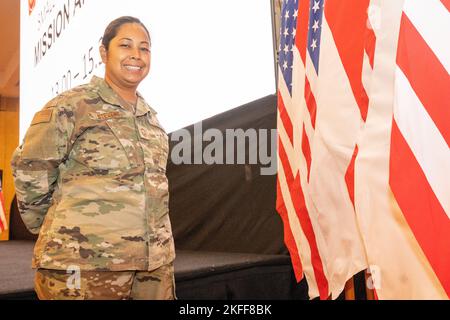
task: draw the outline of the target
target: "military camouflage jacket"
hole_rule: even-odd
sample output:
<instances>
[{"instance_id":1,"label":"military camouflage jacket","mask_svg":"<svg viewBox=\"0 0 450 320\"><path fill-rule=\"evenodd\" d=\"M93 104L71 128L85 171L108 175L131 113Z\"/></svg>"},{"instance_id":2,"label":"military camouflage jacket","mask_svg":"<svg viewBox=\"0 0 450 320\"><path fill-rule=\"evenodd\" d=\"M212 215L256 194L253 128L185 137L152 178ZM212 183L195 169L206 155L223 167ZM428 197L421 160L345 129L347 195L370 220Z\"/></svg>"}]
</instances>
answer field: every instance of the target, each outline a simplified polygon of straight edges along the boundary
<instances>
[{"instance_id":1,"label":"military camouflage jacket","mask_svg":"<svg viewBox=\"0 0 450 320\"><path fill-rule=\"evenodd\" d=\"M68 91L51 100L41 111L36 114L21 146L17 148L13 156L12 165L20 213L28 229L34 233L40 233L34 250L33 267L64 270L75 265L82 270L152 270L172 261L175 256L174 245L168 211L168 183L165 172L168 153L167 136L149 105L139 95L135 114L126 108L126 103L100 78L94 77L91 82Z\"/></svg>"}]
</instances>

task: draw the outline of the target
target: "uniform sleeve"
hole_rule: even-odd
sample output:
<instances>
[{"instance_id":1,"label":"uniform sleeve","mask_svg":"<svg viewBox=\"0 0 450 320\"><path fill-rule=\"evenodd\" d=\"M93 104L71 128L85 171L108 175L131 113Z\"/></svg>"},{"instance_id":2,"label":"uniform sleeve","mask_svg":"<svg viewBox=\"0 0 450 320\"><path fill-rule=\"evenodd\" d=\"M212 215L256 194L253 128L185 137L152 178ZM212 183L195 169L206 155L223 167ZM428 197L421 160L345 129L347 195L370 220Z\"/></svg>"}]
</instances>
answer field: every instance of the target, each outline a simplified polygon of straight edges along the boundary
<instances>
[{"instance_id":1,"label":"uniform sleeve","mask_svg":"<svg viewBox=\"0 0 450 320\"><path fill-rule=\"evenodd\" d=\"M19 210L23 221L27 228L34 234L39 233L41 227L46 214L53 201L52 198L59 175L59 165L66 159L68 152L68 144L73 128L73 112L71 112L70 107L60 106L54 103L50 103L34 116L32 123L28 129L22 144L14 152L11 163L14 179Z\"/></svg>"}]
</instances>

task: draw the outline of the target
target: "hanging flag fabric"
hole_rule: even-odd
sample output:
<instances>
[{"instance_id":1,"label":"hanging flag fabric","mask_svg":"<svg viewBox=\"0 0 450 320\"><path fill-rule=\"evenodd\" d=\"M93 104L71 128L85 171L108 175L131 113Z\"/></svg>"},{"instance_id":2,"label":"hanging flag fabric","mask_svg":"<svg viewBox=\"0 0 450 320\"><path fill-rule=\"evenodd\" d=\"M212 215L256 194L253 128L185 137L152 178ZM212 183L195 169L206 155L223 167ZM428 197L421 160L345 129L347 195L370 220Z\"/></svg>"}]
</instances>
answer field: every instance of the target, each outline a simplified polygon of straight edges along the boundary
<instances>
[{"instance_id":1,"label":"hanging flag fabric","mask_svg":"<svg viewBox=\"0 0 450 320\"><path fill-rule=\"evenodd\" d=\"M450 14L442 1L416 1L406 0L402 16L397 53L396 83L391 141L390 174L390 186L400 209L432 268L448 295L450 295L450 127L450 43L441 40L450 37Z\"/></svg>"},{"instance_id":2,"label":"hanging flag fabric","mask_svg":"<svg viewBox=\"0 0 450 320\"><path fill-rule=\"evenodd\" d=\"M353 7L338 1L301 1L288 0L283 3L282 13L279 62L278 127L279 136L278 149L279 164L277 196L277 209L284 222L286 244L290 252L297 279L305 275L309 286L309 297L329 298L330 293L334 299L341 293L347 280L367 266L364 248L357 226L356 216L346 181L346 176L355 151L357 138L367 112L367 98L362 103L359 95L363 92L362 77L368 1L351 0ZM343 10L356 17L353 21L348 20L346 15L340 15ZM345 38L343 34L353 27L353 35Z\"/></svg>"},{"instance_id":3,"label":"hanging flag fabric","mask_svg":"<svg viewBox=\"0 0 450 320\"><path fill-rule=\"evenodd\" d=\"M371 273L370 285L375 289L379 299L449 299L450 237L449 203L450 199L450 156L448 134L450 126L449 66L450 48L449 43L441 40L450 37L450 25L449 2L436 0L407 1L371 0L376 21L376 45L370 95L369 114L359 144L359 151L355 166L355 199L360 228L366 245Z\"/></svg>"},{"instance_id":4,"label":"hanging flag fabric","mask_svg":"<svg viewBox=\"0 0 450 320\"><path fill-rule=\"evenodd\" d=\"M367 268L371 275L366 285L375 290L378 299L448 299L450 292L450 142L450 77L450 42L441 40L450 37L450 2L446 0L357 0L293 1L283 1L280 36L278 103L278 154L277 209L284 223L285 239L298 281L304 275L308 283L310 297L334 298L342 291L345 281L358 271Z\"/></svg>"},{"instance_id":5,"label":"hanging flag fabric","mask_svg":"<svg viewBox=\"0 0 450 320\"><path fill-rule=\"evenodd\" d=\"M0 234L7 229L7 222L6 218L5 213L4 199L2 189L2 181L1 170L0 172Z\"/></svg>"}]
</instances>

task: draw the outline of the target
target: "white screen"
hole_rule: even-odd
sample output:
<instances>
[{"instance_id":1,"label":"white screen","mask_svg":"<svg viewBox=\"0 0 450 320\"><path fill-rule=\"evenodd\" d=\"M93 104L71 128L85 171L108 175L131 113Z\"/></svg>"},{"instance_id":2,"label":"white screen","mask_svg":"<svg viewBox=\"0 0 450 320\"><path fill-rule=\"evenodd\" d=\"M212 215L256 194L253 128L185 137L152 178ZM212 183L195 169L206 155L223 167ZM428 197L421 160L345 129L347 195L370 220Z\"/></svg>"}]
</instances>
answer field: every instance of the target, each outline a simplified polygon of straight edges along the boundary
<instances>
[{"instance_id":1,"label":"white screen","mask_svg":"<svg viewBox=\"0 0 450 320\"><path fill-rule=\"evenodd\" d=\"M140 19L149 29L152 40L152 57L150 74L137 89L158 113L158 117L167 133L275 92L275 82L270 0L85 0L36 0L34 10L29 14L29 0L21 0L20 140L22 139L34 115L56 94L83 83L89 82L93 74L103 77L104 69L98 51L99 41L108 23L119 16L131 15ZM43 36L47 43L36 49ZM45 55L39 56L36 64L36 52L45 51ZM49 32L53 36L50 43Z\"/></svg>"}]
</instances>

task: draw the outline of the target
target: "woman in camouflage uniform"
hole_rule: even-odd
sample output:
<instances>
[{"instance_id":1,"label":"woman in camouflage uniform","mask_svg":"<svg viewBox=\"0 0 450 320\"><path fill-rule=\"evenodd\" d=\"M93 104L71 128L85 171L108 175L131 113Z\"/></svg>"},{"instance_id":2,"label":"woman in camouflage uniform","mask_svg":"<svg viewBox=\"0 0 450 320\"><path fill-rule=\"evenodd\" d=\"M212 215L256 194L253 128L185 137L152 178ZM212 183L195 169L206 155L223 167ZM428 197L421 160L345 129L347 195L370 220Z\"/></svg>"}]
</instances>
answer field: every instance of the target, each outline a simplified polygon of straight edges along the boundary
<instances>
[{"instance_id":1,"label":"woman in camouflage uniform","mask_svg":"<svg viewBox=\"0 0 450 320\"><path fill-rule=\"evenodd\" d=\"M99 52L106 69L104 79L93 77L90 83L72 89L51 100L35 116L22 144L13 155L12 164L20 213L28 229L39 236L34 252L32 264L36 268L35 289L40 299L174 299L174 279L173 262L175 255L174 244L168 212L168 184L165 172L168 150L167 136L156 117L156 113L136 90L139 84L148 74L150 67L150 35L145 26L135 17L122 17L111 22L105 31Z\"/></svg>"}]
</instances>

